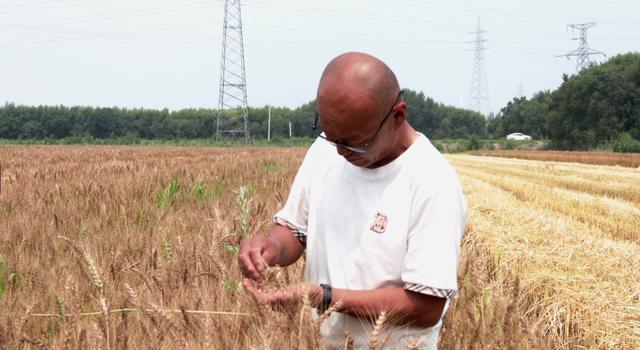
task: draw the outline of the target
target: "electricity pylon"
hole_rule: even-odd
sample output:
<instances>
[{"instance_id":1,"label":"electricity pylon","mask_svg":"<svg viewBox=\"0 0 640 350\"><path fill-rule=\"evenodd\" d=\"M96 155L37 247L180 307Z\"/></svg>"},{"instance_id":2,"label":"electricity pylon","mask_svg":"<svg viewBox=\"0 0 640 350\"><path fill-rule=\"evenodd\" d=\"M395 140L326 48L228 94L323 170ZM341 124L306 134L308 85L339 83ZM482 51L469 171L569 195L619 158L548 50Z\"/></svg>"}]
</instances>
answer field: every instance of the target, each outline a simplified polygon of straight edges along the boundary
<instances>
[{"instance_id":1,"label":"electricity pylon","mask_svg":"<svg viewBox=\"0 0 640 350\"><path fill-rule=\"evenodd\" d=\"M483 35L487 31L482 30L480 23L480 17L478 17L478 23L476 31L468 33L471 34L475 34L475 40L467 42L474 45L474 48L468 51L474 51L474 65L472 75L470 92L469 107L473 110L477 111L487 116L489 112L489 95L487 79L484 63L484 53L485 49L484 44L487 41Z\"/></svg>"},{"instance_id":2,"label":"electricity pylon","mask_svg":"<svg viewBox=\"0 0 640 350\"><path fill-rule=\"evenodd\" d=\"M597 24L591 21L590 23L572 24L568 26L575 30L580 30L579 38L573 38L573 40L579 40L579 48L564 55L557 56L560 57L567 57L567 59L573 56L577 56L576 67L576 72L580 73L579 72L586 67L591 63L589 56L594 55L602 55L606 57L606 55L602 52L594 50L588 47L587 30L595 26Z\"/></svg>"},{"instance_id":3,"label":"electricity pylon","mask_svg":"<svg viewBox=\"0 0 640 350\"><path fill-rule=\"evenodd\" d=\"M216 130L216 140L239 140L243 138L246 144L250 144L247 97L245 64L240 0L225 0L225 7L223 41L220 79L219 106Z\"/></svg>"}]
</instances>

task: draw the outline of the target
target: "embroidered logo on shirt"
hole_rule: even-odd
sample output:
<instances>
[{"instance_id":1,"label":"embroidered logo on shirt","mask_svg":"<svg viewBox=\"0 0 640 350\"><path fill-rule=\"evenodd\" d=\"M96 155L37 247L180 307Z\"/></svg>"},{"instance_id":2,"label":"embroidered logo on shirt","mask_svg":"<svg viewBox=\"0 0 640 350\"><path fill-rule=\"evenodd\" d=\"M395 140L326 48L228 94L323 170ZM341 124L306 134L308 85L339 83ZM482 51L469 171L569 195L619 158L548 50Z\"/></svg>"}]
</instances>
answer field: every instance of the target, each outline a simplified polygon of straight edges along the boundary
<instances>
[{"instance_id":1,"label":"embroidered logo on shirt","mask_svg":"<svg viewBox=\"0 0 640 350\"><path fill-rule=\"evenodd\" d=\"M379 234L383 233L385 232L388 220L386 214L384 214L380 212L376 213L374 221L370 228L370 230L371 230Z\"/></svg>"}]
</instances>

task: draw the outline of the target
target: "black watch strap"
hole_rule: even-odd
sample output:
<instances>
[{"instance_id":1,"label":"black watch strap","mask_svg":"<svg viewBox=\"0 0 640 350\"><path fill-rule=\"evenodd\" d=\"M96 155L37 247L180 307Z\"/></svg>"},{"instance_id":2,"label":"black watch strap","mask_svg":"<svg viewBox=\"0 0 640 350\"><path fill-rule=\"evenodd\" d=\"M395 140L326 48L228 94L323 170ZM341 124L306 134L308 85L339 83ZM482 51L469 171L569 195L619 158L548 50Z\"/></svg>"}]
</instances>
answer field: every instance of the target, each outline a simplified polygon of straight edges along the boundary
<instances>
[{"instance_id":1,"label":"black watch strap","mask_svg":"<svg viewBox=\"0 0 640 350\"><path fill-rule=\"evenodd\" d=\"M319 311L322 312L326 311L330 306L332 301L332 288L330 285L326 284L320 284L323 290L322 300L320 306Z\"/></svg>"}]
</instances>

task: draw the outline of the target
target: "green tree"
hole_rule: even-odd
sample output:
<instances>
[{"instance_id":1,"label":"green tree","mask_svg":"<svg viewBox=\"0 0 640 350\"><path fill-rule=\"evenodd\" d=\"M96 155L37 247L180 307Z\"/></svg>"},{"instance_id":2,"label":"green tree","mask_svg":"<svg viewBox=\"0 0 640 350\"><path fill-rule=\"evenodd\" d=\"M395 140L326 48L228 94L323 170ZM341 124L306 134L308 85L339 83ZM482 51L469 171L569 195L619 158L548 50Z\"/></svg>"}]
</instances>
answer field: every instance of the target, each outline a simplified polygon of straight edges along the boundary
<instances>
[{"instance_id":1,"label":"green tree","mask_svg":"<svg viewBox=\"0 0 640 350\"><path fill-rule=\"evenodd\" d=\"M516 97L507 103L496 116L492 116L489 120L487 125L488 133L494 138L502 138L511 133L516 132L521 132L529 135L536 139L546 138L548 134L546 126L546 122L548 118L551 95L550 91L543 91L536 93L530 101L525 97Z\"/></svg>"},{"instance_id":2,"label":"green tree","mask_svg":"<svg viewBox=\"0 0 640 350\"><path fill-rule=\"evenodd\" d=\"M634 138L640 138L640 53L631 53L617 56L600 65L594 65L571 77L565 77L563 84L552 94L547 128L554 147L564 149L589 149L605 143L614 142L622 132L629 132Z\"/></svg>"},{"instance_id":3,"label":"green tree","mask_svg":"<svg viewBox=\"0 0 640 350\"><path fill-rule=\"evenodd\" d=\"M91 138L99 139L114 138L125 138L131 142L138 139L213 138L215 134L218 111L210 109L184 109L179 111L98 107L32 106L16 106L8 103L0 107L0 138L14 139L19 138L59 138L71 137L76 139ZM407 90L403 95L409 106L409 120L417 130L433 138L467 138L473 136L480 137L485 135L485 121L483 116L476 112L443 105L426 96L421 92ZM271 137L289 138L289 123L295 137L313 137L317 134L312 129L317 108L314 100L292 110L285 107L271 107ZM267 139L268 106L249 109L250 132L253 138ZM228 116L237 117L241 115L239 110L224 111Z\"/></svg>"}]
</instances>

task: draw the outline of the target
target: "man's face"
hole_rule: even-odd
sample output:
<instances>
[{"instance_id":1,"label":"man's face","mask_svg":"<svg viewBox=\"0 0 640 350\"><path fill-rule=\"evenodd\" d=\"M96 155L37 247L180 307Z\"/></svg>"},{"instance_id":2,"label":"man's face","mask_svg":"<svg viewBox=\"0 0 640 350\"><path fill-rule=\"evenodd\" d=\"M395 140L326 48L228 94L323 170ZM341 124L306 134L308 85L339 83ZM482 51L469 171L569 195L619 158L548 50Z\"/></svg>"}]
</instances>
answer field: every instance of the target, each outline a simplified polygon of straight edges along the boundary
<instances>
[{"instance_id":1,"label":"man's face","mask_svg":"<svg viewBox=\"0 0 640 350\"><path fill-rule=\"evenodd\" d=\"M390 125L393 121L394 108L396 100L390 110L381 110L378 103L363 103L340 106L336 104L324 103L320 98L318 104L320 116L320 121L327 139L336 143L337 152L353 165L366 168L373 167L384 157L388 150L388 141ZM358 148L366 149L366 153L358 152Z\"/></svg>"}]
</instances>

